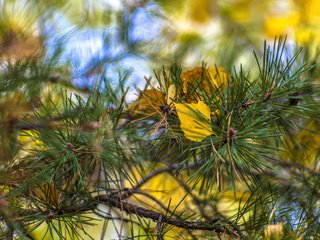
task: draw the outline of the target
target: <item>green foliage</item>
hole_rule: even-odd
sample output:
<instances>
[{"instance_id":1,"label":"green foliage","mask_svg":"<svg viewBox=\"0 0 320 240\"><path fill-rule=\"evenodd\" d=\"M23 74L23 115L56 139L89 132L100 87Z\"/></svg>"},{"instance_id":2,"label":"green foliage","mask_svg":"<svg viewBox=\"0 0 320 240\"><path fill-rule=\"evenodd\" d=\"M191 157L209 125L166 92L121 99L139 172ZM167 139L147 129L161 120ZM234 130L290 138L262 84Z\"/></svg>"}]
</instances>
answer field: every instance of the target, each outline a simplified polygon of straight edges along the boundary
<instances>
[{"instance_id":1,"label":"green foliage","mask_svg":"<svg viewBox=\"0 0 320 240\"><path fill-rule=\"evenodd\" d=\"M117 7L98 1L29 1L0 1L0 236L4 239L275 239L318 239L320 230L319 155L320 151L319 120L319 52L311 47L300 48L286 45L286 38L275 39L273 44L266 40L262 49L255 27L264 24L260 15L256 22L249 18L259 9L268 9L268 2L241 1L232 5L232 1L151 1L123 2ZM86 30L96 38L97 33L102 47L84 63L77 57L65 56L71 43L79 45L78 33ZM152 76L144 76L145 86L140 89L131 87L135 84L135 69L126 69L125 60L141 59L135 67L144 62L155 68ZM221 37L211 42L204 23L221 20ZM66 34L57 30L55 18L63 19L62 23L74 29ZM156 26L155 21L163 26L152 38L152 32L142 33L145 26ZM171 21L183 22L180 29L173 29ZM258 46L250 57L245 53L253 46ZM191 70L185 67L190 61L197 66ZM47 33L48 29L58 31L58 37ZM264 31L273 31L271 22ZM210 64L199 64L205 58ZM310 23L314 13L308 13ZM135 100L128 100L132 95L137 96Z\"/></svg>"},{"instance_id":2,"label":"green foliage","mask_svg":"<svg viewBox=\"0 0 320 240\"><path fill-rule=\"evenodd\" d=\"M205 239L226 236L236 239L268 239L266 228L274 223L285 239L316 237L319 231L318 152L313 164L303 165L303 161L288 157L294 155L295 148L287 148L288 144L311 121L318 122L317 86L310 77L315 65L306 61L299 50L290 57L291 53L285 46L285 42L280 39L271 48L265 45L262 57L255 55L257 67L247 70L240 66L226 75L226 85L216 86L222 72L216 67L214 80L204 67L187 73L193 78L183 78L181 67L176 64L155 73L159 88L152 86L149 79L136 102L128 103L126 97L128 90L124 85L130 76L128 72L120 72L118 84L113 84L103 75L92 89L74 87L71 82L52 76L59 76L66 71L55 65L58 61L43 61L39 60L8 62L1 71L0 83L1 89L1 198L2 232L3 236L13 235L21 238L46 239L94 239L89 231L91 225L97 225L97 218L115 225L113 232L124 238L134 237L144 239L171 237ZM186 130L180 127L183 119L176 114L175 103L184 104L197 101L205 103L212 114L208 123L213 132L197 142L185 137ZM207 120L191 107L190 111L199 116L198 128ZM107 227L103 224L100 234L108 239L106 233ZM318 137L318 124L313 124L315 136ZM175 86L176 91L168 93L170 86ZM317 151L318 145L312 150Z\"/></svg>"}]
</instances>

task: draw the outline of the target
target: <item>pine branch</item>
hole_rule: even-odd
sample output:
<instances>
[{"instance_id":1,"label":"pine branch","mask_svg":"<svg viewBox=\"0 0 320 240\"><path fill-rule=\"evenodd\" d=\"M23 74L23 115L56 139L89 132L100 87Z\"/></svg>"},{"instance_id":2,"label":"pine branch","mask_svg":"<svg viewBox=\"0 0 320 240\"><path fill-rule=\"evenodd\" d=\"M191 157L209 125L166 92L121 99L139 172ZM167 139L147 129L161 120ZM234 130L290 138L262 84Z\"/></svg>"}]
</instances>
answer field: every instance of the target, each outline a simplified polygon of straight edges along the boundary
<instances>
[{"instance_id":1,"label":"pine branch","mask_svg":"<svg viewBox=\"0 0 320 240\"><path fill-rule=\"evenodd\" d=\"M320 172L318 171L316 171L308 167L298 163L290 161L285 161L274 158L270 156L264 156L268 159L273 163L283 167L291 170L298 174L302 171L304 171L316 176L320 177Z\"/></svg>"},{"instance_id":2,"label":"pine branch","mask_svg":"<svg viewBox=\"0 0 320 240\"><path fill-rule=\"evenodd\" d=\"M53 83L55 83L67 88L77 91L82 92L88 94L90 94L92 91L87 87L79 87L75 85L68 79L60 75L56 74L57 75L53 75L49 76L49 81Z\"/></svg>"},{"instance_id":3,"label":"pine branch","mask_svg":"<svg viewBox=\"0 0 320 240\"><path fill-rule=\"evenodd\" d=\"M189 164L173 164L167 167L162 168L154 171L150 173L146 176L138 183L135 185L133 189L138 189L140 188L146 183L154 177L165 172L169 172L171 173L175 171L181 170L189 168L190 169L201 166L202 165L204 161L202 160L197 161L197 162Z\"/></svg>"},{"instance_id":4,"label":"pine branch","mask_svg":"<svg viewBox=\"0 0 320 240\"><path fill-rule=\"evenodd\" d=\"M21 217L18 218L23 218L22 216L31 215L46 214L48 219L53 219L60 216L85 212L90 211L94 211L99 204L105 204L109 206L114 207L131 215L132 214L142 217L150 219L158 222L158 226L162 226L164 224L168 224L180 228L186 229L187 231L192 230L201 230L214 231L219 234L223 233L242 239L244 238L242 232L236 224L228 220L221 217L213 218L209 219L207 216L206 221L189 221L181 219L177 214L171 214L176 217L170 217L163 213L141 207L132 204L127 201L122 199L122 197L128 195L132 195L136 190L130 190L126 189L122 192L118 192L118 196L115 195L116 191L112 194L100 195L89 201L85 201L80 203L63 209L51 210L52 211L39 212L39 210L24 210L14 215ZM106 216L100 216L104 218Z\"/></svg>"},{"instance_id":5,"label":"pine branch","mask_svg":"<svg viewBox=\"0 0 320 240\"><path fill-rule=\"evenodd\" d=\"M195 230L203 230L214 231L218 233L225 233L231 236L236 236L241 239L244 237L237 225L225 219L221 218L213 218L209 221L204 222L198 221L189 221L181 219L175 218L171 218L167 216L163 215L163 213L158 212L140 207L119 199L111 198L107 195L97 197L98 200L107 204L113 207L119 208L120 210L124 211L129 214L134 214L140 217L151 219L158 222L160 218L162 223L166 223L180 228ZM231 227L232 230L230 230L227 226Z\"/></svg>"}]
</instances>

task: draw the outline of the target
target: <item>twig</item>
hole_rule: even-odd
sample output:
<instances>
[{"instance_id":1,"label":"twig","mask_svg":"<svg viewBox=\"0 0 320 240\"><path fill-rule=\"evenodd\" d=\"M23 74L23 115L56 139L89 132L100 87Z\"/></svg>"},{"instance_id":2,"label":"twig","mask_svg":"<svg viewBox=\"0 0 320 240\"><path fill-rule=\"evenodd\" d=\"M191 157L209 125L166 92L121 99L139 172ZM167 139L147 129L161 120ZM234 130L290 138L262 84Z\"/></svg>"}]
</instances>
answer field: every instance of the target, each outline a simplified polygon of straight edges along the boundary
<instances>
[{"instance_id":1,"label":"twig","mask_svg":"<svg viewBox=\"0 0 320 240\"><path fill-rule=\"evenodd\" d=\"M172 217L164 216L163 213L143 208L122 200L118 197L113 197L109 195L101 195L96 197L89 202L84 202L65 209L56 211L48 213L53 218L56 216L78 212L83 212L95 209L98 203L103 203L113 207L117 208L123 212L130 214L134 214L140 217L151 219L157 222L161 221L161 228L163 223L166 223L176 227L185 229L189 231L192 230L203 230L214 231L218 233L225 233L231 236L235 236L243 240L243 236L241 231L237 225L223 218L213 218L207 221L189 221L181 219L177 217L173 218ZM19 214L39 214L39 211L35 210L24 210Z\"/></svg>"},{"instance_id":2,"label":"twig","mask_svg":"<svg viewBox=\"0 0 320 240\"><path fill-rule=\"evenodd\" d=\"M161 214L160 213L159 218L157 224L157 236L158 240L163 240L163 237L161 233L162 225L162 219L163 215Z\"/></svg>"},{"instance_id":3,"label":"twig","mask_svg":"<svg viewBox=\"0 0 320 240\"><path fill-rule=\"evenodd\" d=\"M49 81L53 83L56 83L68 88L85 93L87 93L87 94L91 92L89 88L88 87L84 87L84 88L76 86L68 79L60 75L51 75L53 76L49 76Z\"/></svg>"},{"instance_id":4,"label":"twig","mask_svg":"<svg viewBox=\"0 0 320 240\"><path fill-rule=\"evenodd\" d=\"M294 169L299 169L299 171L305 171L309 173L320 177L320 172L318 172L301 164L294 162L285 161L274 158L270 156L264 155L264 157L268 158L270 161L274 163L283 167L290 168L288 169L296 168Z\"/></svg>"},{"instance_id":5,"label":"twig","mask_svg":"<svg viewBox=\"0 0 320 240\"><path fill-rule=\"evenodd\" d=\"M160 216L162 215L162 223L166 223L176 227L181 228L193 230L202 230L215 231L218 233L224 232L231 236L236 236L242 239L243 237L242 233L236 225L225 219L221 218L214 218L209 221L204 222L200 221L188 221L176 218L171 218L167 216L163 216L163 214L152 210L147 209L137 206L125 201L118 201L120 200L115 198L111 198L107 195L102 196L97 196L98 200L107 204L113 207L116 207L129 214L134 214L140 217L151 219L155 221L159 221ZM232 231L227 227L225 226L230 226L232 229Z\"/></svg>"},{"instance_id":6,"label":"twig","mask_svg":"<svg viewBox=\"0 0 320 240\"><path fill-rule=\"evenodd\" d=\"M150 173L150 174L146 176L138 183L132 188L135 189L135 190L140 188L146 183L154 177L162 173L167 172L171 172L183 169L190 168L198 167L202 165L204 161L202 160L200 160L196 162L188 165L189 164L180 165L182 164L173 164L167 167L162 168L154 171Z\"/></svg>"}]
</instances>

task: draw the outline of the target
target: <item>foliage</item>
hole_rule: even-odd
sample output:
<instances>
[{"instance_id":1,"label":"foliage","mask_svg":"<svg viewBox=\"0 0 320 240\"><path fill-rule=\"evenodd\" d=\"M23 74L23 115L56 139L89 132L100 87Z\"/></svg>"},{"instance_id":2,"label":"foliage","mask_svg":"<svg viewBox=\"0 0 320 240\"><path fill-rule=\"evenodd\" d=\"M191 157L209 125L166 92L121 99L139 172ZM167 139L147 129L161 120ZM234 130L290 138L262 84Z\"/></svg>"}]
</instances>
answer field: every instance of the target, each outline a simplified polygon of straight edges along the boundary
<instances>
[{"instance_id":1,"label":"foliage","mask_svg":"<svg viewBox=\"0 0 320 240\"><path fill-rule=\"evenodd\" d=\"M196 42L203 49L203 32L184 35L186 29L177 29L176 35L167 35L169 41L140 38L133 31L139 11L145 11L160 21L166 18L162 13L173 11L169 4L177 4L174 19L191 15L191 23L201 27L220 16L227 28L224 34L232 32L237 36L240 25L243 30L262 23L252 21L253 1L230 1L213 3L202 0L199 6L192 1L144 1L133 4L124 2L119 9L109 8L109 16L102 3L76 5L76 1L42 1L34 2L14 1L2 2L0 41L1 58L0 77L0 234L3 239L274 239L318 239L320 230L319 153L319 53L310 45L303 49L286 44L287 39L280 37L257 48L249 59L246 54L244 65L236 63L243 52L238 47L258 46L261 42L250 32L228 46L228 38L221 37L224 48L208 52L217 65L196 62L191 68L184 64ZM68 38L65 34L54 48L50 43L50 35L36 34L34 29L46 29L58 10L68 23L76 24L78 32L87 27L97 28L107 26L108 30L104 37L103 53L95 55L85 64L67 59L64 42ZM144 86L132 90L132 70L121 67L122 61L137 55L151 61L156 67L151 77L145 76ZM36 23L39 10L47 8L47 13L42 16L44 22ZM313 24L315 13L308 9L307 23ZM254 6L258 9L271 5L264 0ZM168 49L151 47L157 44L168 44ZM7 13L17 8L22 14L11 15ZM165 35L168 29L165 21L161 34ZM133 91L137 96L135 100L128 100ZM271 20L266 29L275 29ZM174 39L178 38L180 42L170 45ZM232 10L236 3L240 12ZM288 27L279 26L280 32Z\"/></svg>"}]
</instances>

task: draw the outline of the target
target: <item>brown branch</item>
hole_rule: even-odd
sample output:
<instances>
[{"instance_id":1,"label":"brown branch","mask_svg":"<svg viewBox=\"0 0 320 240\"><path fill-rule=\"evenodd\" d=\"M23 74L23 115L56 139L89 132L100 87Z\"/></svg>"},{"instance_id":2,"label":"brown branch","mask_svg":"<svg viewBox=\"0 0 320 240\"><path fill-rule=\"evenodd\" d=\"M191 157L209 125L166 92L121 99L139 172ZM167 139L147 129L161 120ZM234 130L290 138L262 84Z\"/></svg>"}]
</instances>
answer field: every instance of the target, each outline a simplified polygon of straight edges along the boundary
<instances>
[{"instance_id":1,"label":"brown branch","mask_svg":"<svg viewBox=\"0 0 320 240\"><path fill-rule=\"evenodd\" d=\"M161 232L162 226L162 219L163 215L161 214L160 213L157 225L157 236L158 240L163 240L163 237Z\"/></svg>"},{"instance_id":2,"label":"brown branch","mask_svg":"<svg viewBox=\"0 0 320 240\"><path fill-rule=\"evenodd\" d=\"M291 170L292 172L292 169L298 169L298 171L305 171L309 173L320 177L320 172L318 172L301 164L294 162L285 161L274 158L270 156L264 155L264 157L269 159L269 160L275 164L276 164Z\"/></svg>"},{"instance_id":3,"label":"brown branch","mask_svg":"<svg viewBox=\"0 0 320 240\"><path fill-rule=\"evenodd\" d=\"M219 234L221 233L225 233L231 236L235 236L240 239L244 239L241 231L237 225L221 217L217 218L213 218L207 221L190 221L184 220L175 215L175 217L170 217L160 212L158 212L141 207L135 205L121 199L122 195L116 197L112 194L108 195L100 195L89 201L80 203L64 209L59 209L55 211L43 211L42 214L46 214L51 219L66 214L83 212L93 210L97 207L98 203L108 204L108 206L117 208L121 211L130 214L134 214L140 217L148 218L157 222L161 221L161 228L164 224L168 224L180 228L186 229L187 231L194 230L201 230L214 231ZM26 214L31 215L39 214L39 210L24 210L16 214L16 216Z\"/></svg>"},{"instance_id":4,"label":"brown branch","mask_svg":"<svg viewBox=\"0 0 320 240\"><path fill-rule=\"evenodd\" d=\"M221 218L214 218L209 221L205 222L199 221L189 221L177 218L173 218L165 216L161 213L134 205L126 201L121 201L120 199L112 198L107 195L97 197L98 200L111 206L119 209L129 214L134 214L140 217L151 219L158 222L161 217L162 223L166 223L176 227L181 228L193 230L203 230L214 231L218 233L226 233L232 236L236 236L242 239L243 237L242 233L236 225L225 219ZM231 227L231 231L227 226Z\"/></svg>"}]
</instances>

